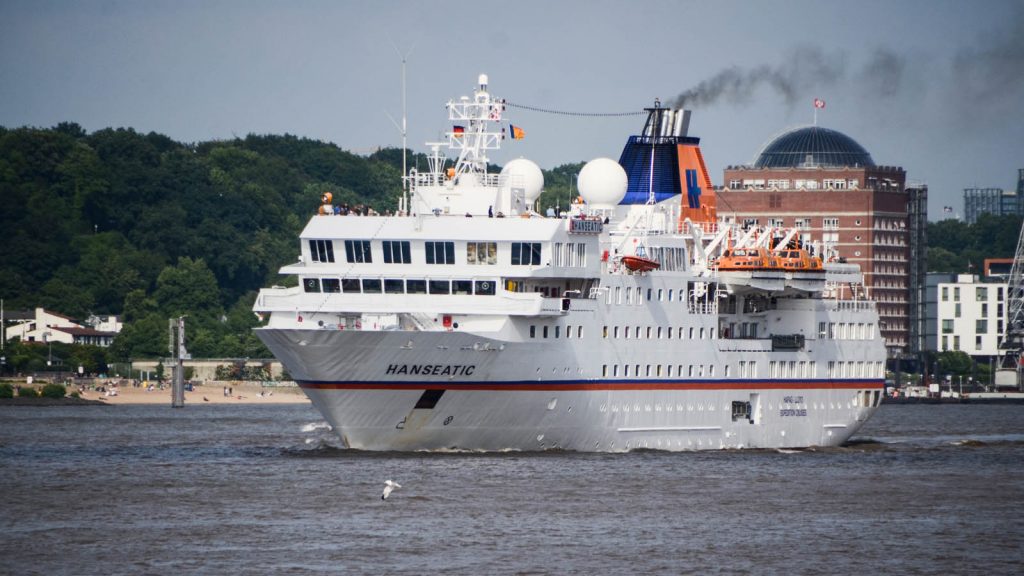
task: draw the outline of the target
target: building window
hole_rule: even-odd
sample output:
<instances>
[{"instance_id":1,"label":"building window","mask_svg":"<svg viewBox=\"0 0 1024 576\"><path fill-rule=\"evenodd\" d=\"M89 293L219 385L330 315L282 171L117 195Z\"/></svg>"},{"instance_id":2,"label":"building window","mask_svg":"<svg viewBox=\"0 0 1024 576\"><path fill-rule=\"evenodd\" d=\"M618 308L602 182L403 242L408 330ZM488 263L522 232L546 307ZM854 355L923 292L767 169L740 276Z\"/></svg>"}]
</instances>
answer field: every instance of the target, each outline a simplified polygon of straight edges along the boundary
<instances>
[{"instance_id":1,"label":"building window","mask_svg":"<svg viewBox=\"0 0 1024 576\"><path fill-rule=\"evenodd\" d=\"M941 300L945 302L946 301L948 301L948 297L949 295L948 290L948 286L943 286L941 289Z\"/></svg>"},{"instance_id":2,"label":"building window","mask_svg":"<svg viewBox=\"0 0 1024 576\"><path fill-rule=\"evenodd\" d=\"M371 263L372 260L369 240L345 240L346 259L350 263Z\"/></svg>"},{"instance_id":3,"label":"building window","mask_svg":"<svg viewBox=\"0 0 1024 576\"><path fill-rule=\"evenodd\" d=\"M981 302L988 300L987 293L987 287L976 287L976 301Z\"/></svg>"},{"instance_id":4,"label":"building window","mask_svg":"<svg viewBox=\"0 0 1024 576\"><path fill-rule=\"evenodd\" d=\"M529 242L513 242L511 245L512 250L511 259L511 265L540 265L541 255L541 244Z\"/></svg>"},{"instance_id":5,"label":"building window","mask_svg":"<svg viewBox=\"0 0 1024 576\"><path fill-rule=\"evenodd\" d=\"M454 242L439 242L425 241L426 261L427 264L455 264L454 253Z\"/></svg>"},{"instance_id":6,"label":"building window","mask_svg":"<svg viewBox=\"0 0 1024 576\"><path fill-rule=\"evenodd\" d=\"M987 319L977 319L976 322L976 327L975 332L978 334L984 334L988 332L987 327Z\"/></svg>"},{"instance_id":7,"label":"building window","mask_svg":"<svg viewBox=\"0 0 1024 576\"><path fill-rule=\"evenodd\" d=\"M335 262L335 258L333 248L333 242L330 240L309 240L309 244L311 256L313 262L327 263L331 263Z\"/></svg>"},{"instance_id":8,"label":"building window","mask_svg":"<svg viewBox=\"0 0 1024 576\"><path fill-rule=\"evenodd\" d=\"M823 229L828 230L838 230L839 226L839 219L834 217L830 218L823 218Z\"/></svg>"},{"instance_id":9,"label":"building window","mask_svg":"<svg viewBox=\"0 0 1024 576\"><path fill-rule=\"evenodd\" d=\"M942 322L942 334L953 334L953 319L943 319Z\"/></svg>"},{"instance_id":10,"label":"building window","mask_svg":"<svg viewBox=\"0 0 1024 576\"><path fill-rule=\"evenodd\" d=\"M473 265L477 264L484 265L492 265L497 263L497 244L494 242L467 242L467 264Z\"/></svg>"},{"instance_id":11,"label":"building window","mask_svg":"<svg viewBox=\"0 0 1024 576\"><path fill-rule=\"evenodd\" d=\"M384 263L408 264L411 262L410 255L410 241L382 241L384 257Z\"/></svg>"}]
</instances>

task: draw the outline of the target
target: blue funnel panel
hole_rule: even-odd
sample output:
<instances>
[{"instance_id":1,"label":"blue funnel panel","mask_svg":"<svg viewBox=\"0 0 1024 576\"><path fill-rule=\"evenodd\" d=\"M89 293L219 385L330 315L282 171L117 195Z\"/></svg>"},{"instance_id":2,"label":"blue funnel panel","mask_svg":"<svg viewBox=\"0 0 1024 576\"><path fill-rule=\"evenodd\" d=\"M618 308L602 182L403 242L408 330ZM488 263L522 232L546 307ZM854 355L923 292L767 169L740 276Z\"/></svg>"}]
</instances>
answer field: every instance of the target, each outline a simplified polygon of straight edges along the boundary
<instances>
[{"instance_id":1,"label":"blue funnel panel","mask_svg":"<svg viewBox=\"0 0 1024 576\"><path fill-rule=\"evenodd\" d=\"M653 176L653 189L656 203L663 201L681 193L677 146L674 138L659 138L653 145L650 138L639 136L631 136L621 155L619 162L626 172L628 179L627 193L619 205L647 204L651 189L651 151L654 147Z\"/></svg>"}]
</instances>

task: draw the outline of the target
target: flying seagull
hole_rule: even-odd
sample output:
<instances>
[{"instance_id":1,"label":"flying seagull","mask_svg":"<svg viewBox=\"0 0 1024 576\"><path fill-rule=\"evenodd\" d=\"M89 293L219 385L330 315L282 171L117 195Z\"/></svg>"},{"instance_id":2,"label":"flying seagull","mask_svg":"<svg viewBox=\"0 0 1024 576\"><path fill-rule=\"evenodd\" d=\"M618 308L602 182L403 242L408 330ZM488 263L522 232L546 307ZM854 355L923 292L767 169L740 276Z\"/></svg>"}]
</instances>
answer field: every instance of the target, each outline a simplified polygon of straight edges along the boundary
<instances>
[{"instance_id":1,"label":"flying seagull","mask_svg":"<svg viewBox=\"0 0 1024 576\"><path fill-rule=\"evenodd\" d=\"M385 481L385 487L382 494L381 499L386 500L394 489L401 488L401 485L389 479Z\"/></svg>"}]
</instances>

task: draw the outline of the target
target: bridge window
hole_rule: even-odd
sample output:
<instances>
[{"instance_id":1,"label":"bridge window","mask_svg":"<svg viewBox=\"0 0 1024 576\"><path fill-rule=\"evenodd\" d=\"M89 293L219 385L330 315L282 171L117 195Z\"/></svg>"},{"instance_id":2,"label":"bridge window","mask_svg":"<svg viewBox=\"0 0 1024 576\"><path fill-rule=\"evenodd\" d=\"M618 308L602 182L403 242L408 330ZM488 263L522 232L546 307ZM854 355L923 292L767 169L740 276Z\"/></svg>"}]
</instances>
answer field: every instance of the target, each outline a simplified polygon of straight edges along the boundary
<instances>
[{"instance_id":1,"label":"bridge window","mask_svg":"<svg viewBox=\"0 0 1024 576\"><path fill-rule=\"evenodd\" d=\"M450 294L451 290L450 281L446 280L430 280L428 284L429 292L431 294Z\"/></svg>"},{"instance_id":2,"label":"bridge window","mask_svg":"<svg viewBox=\"0 0 1024 576\"><path fill-rule=\"evenodd\" d=\"M384 292L388 294L400 294L404 293L404 281L401 279L384 279Z\"/></svg>"},{"instance_id":3,"label":"bridge window","mask_svg":"<svg viewBox=\"0 0 1024 576\"><path fill-rule=\"evenodd\" d=\"M513 242L511 245L511 265L540 265L541 255L541 243L521 242Z\"/></svg>"},{"instance_id":4,"label":"bridge window","mask_svg":"<svg viewBox=\"0 0 1024 576\"><path fill-rule=\"evenodd\" d=\"M340 280L336 278L325 278L321 280L323 292L330 293L340 293L341 291Z\"/></svg>"},{"instance_id":5,"label":"bridge window","mask_svg":"<svg viewBox=\"0 0 1024 576\"><path fill-rule=\"evenodd\" d=\"M474 292L478 295L494 295L496 292L496 284L494 281L484 280L479 280L474 282Z\"/></svg>"},{"instance_id":6,"label":"bridge window","mask_svg":"<svg viewBox=\"0 0 1024 576\"><path fill-rule=\"evenodd\" d=\"M410 241L383 241L384 263L396 263L408 264L411 262L410 253Z\"/></svg>"},{"instance_id":7,"label":"bridge window","mask_svg":"<svg viewBox=\"0 0 1024 576\"><path fill-rule=\"evenodd\" d=\"M412 294L426 294L426 280L420 279L410 279L406 281L406 289L407 293Z\"/></svg>"},{"instance_id":8,"label":"bridge window","mask_svg":"<svg viewBox=\"0 0 1024 576\"><path fill-rule=\"evenodd\" d=\"M491 265L497 263L497 244L494 242L467 242L467 264L474 265L478 264L483 265Z\"/></svg>"},{"instance_id":9,"label":"bridge window","mask_svg":"<svg viewBox=\"0 0 1024 576\"><path fill-rule=\"evenodd\" d=\"M455 264L454 251L454 242L437 242L430 241L425 242L426 260L426 264Z\"/></svg>"},{"instance_id":10,"label":"bridge window","mask_svg":"<svg viewBox=\"0 0 1024 576\"><path fill-rule=\"evenodd\" d=\"M312 262L331 263L335 262L333 247L333 242L330 240L309 240L309 244Z\"/></svg>"},{"instance_id":11,"label":"bridge window","mask_svg":"<svg viewBox=\"0 0 1024 576\"><path fill-rule=\"evenodd\" d=\"M320 282L318 278L304 278L303 283L304 291L308 293L320 292Z\"/></svg>"},{"instance_id":12,"label":"bridge window","mask_svg":"<svg viewBox=\"0 0 1024 576\"><path fill-rule=\"evenodd\" d=\"M380 279L362 279L362 291L365 293L371 293L378 294L382 292L382 283ZM346 292L359 292L358 286L353 286L350 291L348 284L344 284ZM353 280L347 280L343 282L358 282Z\"/></svg>"},{"instance_id":13,"label":"bridge window","mask_svg":"<svg viewBox=\"0 0 1024 576\"><path fill-rule=\"evenodd\" d=\"M372 259L369 240L345 240L345 246L347 262L352 263L371 263Z\"/></svg>"}]
</instances>

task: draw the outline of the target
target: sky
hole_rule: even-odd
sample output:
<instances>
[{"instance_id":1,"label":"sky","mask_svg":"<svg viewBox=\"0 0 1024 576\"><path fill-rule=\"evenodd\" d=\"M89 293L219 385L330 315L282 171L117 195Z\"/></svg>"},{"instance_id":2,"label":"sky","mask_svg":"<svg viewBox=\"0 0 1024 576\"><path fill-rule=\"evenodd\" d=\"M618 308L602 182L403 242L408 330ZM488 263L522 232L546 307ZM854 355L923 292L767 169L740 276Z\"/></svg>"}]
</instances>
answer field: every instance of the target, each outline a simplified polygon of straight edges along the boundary
<instances>
[{"instance_id":1,"label":"sky","mask_svg":"<svg viewBox=\"0 0 1024 576\"><path fill-rule=\"evenodd\" d=\"M825 100L817 125L844 132L868 149L877 164L903 166L909 181L928 183L930 218L941 218L944 205L963 212L962 190L974 186L1014 189L1024 160L1024 4L1019 0L759 0L683 1L527 0L499 3L455 1L28 0L0 0L0 126L50 127L67 120L91 131L117 126L161 133L183 143L283 132L332 143L362 155L382 146L401 147L402 61L404 56L409 147L420 152L450 127L444 103L472 93L480 73L489 75L491 93L512 103L557 111L607 113L639 111L657 99L694 109L689 134L699 136L713 182L720 184L725 166L751 163L765 144L785 130L812 123L814 98ZM524 140L508 141L490 159L498 164L523 156L545 168L602 157L618 158L627 137L641 130L644 117L566 116L512 109L504 116L527 133Z\"/></svg>"}]
</instances>

